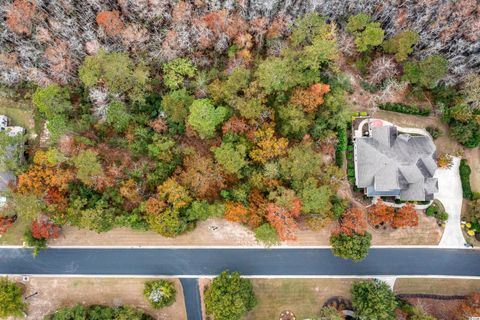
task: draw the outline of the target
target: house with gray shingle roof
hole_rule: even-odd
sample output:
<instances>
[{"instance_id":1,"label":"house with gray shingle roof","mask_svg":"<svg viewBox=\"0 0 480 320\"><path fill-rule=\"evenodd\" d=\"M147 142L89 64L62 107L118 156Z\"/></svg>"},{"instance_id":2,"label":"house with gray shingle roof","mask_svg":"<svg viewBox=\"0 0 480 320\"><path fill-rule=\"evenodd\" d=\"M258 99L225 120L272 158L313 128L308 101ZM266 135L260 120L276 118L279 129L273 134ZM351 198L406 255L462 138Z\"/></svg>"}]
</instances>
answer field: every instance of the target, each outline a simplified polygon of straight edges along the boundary
<instances>
[{"instance_id":1,"label":"house with gray shingle roof","mask_svg":"<svg viewBox=\"0 0 480 320\"><path fill-rule=\"evenodd\" d=\"M354 130L354 148L355 178L356 186L365 190L365 194L370 197L390 196L405 201L429 201L434 199L434 193L438 192L438 182L434 175L437 168L436 161L436 146L428 133L422 134L422 130L414 129L409 132L403 132L404 129L387 122L366 118L361 125L367 125L369 130Z\"/></svg>"}]
</instances>

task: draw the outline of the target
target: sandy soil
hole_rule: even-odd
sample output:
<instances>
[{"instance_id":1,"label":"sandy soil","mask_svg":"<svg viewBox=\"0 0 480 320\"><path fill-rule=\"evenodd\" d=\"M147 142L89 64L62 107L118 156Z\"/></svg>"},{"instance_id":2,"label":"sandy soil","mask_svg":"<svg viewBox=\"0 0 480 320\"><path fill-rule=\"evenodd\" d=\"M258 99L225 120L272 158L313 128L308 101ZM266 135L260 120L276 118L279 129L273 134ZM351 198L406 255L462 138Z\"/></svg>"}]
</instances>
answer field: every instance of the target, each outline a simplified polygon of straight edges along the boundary
<instances>
[{"instance_id":1,"label":"sandy soil","mask_svg":"<svg viewBox=\"0 0 480 320\"><path fill-rule=\"evenodd\" d=\"M253 232L240 224L226 221L221 219L210 219L204 222L199 223L196 229L186 234L181 235L175 238L167 238L152 232L143 232L135 231L125 228L118 228L106 233L99 234L95 232L73 227L64 227L64 236L50 242L50 245L120 246L243 246L260 245L256 242ZM435 219L427 217L420 212L419 226L415 228L408 228L384 231L370 228L373 237L372 244L377 245L436 245L440 240L443 230L436 225ZM333 224L319 231L313 231L301 226L297 233L298 241L285 241L282 245L295 246L318 246L329 245L329 236L334 226Z\"/></svg>"},{"instance_id":2,"label":"sandy soil","mask_svg":"<svg viewBox=\"0 0 480 320\"><path fill-rule=\"evenodd\" d=\"M28 316L21 319L34 320L43 319L43 316L52 313L61 306L71 306L79 303L87 305L94 304L99 304L115 306L124 305L130 305L141 309L152 316L156 319L169 320L186 320L186 313L184 304L182 287L179 280L174 280L177 292L176 301L173 305L159 310L152 309L143 295L144 282L149 279L123 279L101 278L54 278L32 277L26 284L27 289L26 296L38 292L38 294L28 299Z\"/></svg>"}]
</instances>

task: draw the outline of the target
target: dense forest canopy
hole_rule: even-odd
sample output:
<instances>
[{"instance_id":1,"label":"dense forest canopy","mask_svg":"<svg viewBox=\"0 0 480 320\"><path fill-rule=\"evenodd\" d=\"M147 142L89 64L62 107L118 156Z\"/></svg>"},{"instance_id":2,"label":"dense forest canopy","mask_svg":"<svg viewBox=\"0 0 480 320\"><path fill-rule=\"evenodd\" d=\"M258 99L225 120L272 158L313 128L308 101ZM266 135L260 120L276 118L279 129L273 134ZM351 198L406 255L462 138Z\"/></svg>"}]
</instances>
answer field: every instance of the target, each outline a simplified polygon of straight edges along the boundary
<instances>
[{"instance_id":1,"label":"dense forest canopy","mask_svg":"<svg viewBox=\"0 0 480 320\"><path fill-rule=\"evenodd\" d=\"M262 0L248 1L198 0L184 1L90 0L86 1L36 0L3 1L0 10L0 74L2 83L12 84L27 80L42 84L46 84L52 81L64 83L77 78L77 69L86 55L93 54L101 48L111 51L127 51L151 64L157 64L167 60L187 55L199 66L213 65L215 54L225 53L234 42L240 49L270 41L275 48L275 39L289 30L294 19L314 10L329 19L343 25L350 15L362 12L370 13L374 20L379 22L388 38L408 29L418 32L419 40L415 47L414 56L420 59L433 54L442 54L448 59L451 73L447 78L450 82L458 82L464 75L480 71L480 11L476 0L446 1L423 1L401 5L396 1L381 1L377 0L359 1L352 0L290 1Z\"/></svg>"},{"instance_id":2,"label":"dense forest canopy","mask_svg":"<svg viewBox=\"0 0 480 320\"><path fill-rule=\"evenodd\" d=\"M451 86L446 84L475 69L476 53L450 47L459 39L445 41L435 38L437 46L425 46L425 42L448 22L422 7L416 14L436 21L437 27L427 32L406 11L395 21L381 18L390 5L367 6L366 10L353 15L348 14L362 9L362 4L327 2L322 16L306 3L284 6L272 3L232 3L137 1L81 2L15 0L4 5L0 53L2 92L15 92L34 103L35 121L42 125L39 140L29 141L27 162L7 163L19 179L2 214L3 224L11 226L14 217L32 222L25 235L26 242L38 248L44 247L47 239L58 237L61 225L71 225L100 232L123 226L156 232L167 237L173 237L193 229L199 221L218 216L253 229L257 239L270 246L281 240L295 240L299 222L315 231L336 222L330 240L335 255L361 261L366 255L371 241L365 212L348 196L355 181L352 150L347 131L352 119L350 99L355 90L351 81L356 76L365 92L386 92L393 87L403 87L409 98L428 105L427 109L400 103L384 104L383 109L425 115L435 112L451 127L450 136L471 149L480 145L479 75L472 73L465 76L468 81ZM379 203L369 215L369 219L396 228L416 226L419 218L412 206L390 212ZM458 26L458 35L471 51L477 39ZM460 19L461 13L476 18L476 9L458 11L450 19ZM0 132L0 142L5 146L13 144L13 138Z\"/></svg>"}]
</instances>

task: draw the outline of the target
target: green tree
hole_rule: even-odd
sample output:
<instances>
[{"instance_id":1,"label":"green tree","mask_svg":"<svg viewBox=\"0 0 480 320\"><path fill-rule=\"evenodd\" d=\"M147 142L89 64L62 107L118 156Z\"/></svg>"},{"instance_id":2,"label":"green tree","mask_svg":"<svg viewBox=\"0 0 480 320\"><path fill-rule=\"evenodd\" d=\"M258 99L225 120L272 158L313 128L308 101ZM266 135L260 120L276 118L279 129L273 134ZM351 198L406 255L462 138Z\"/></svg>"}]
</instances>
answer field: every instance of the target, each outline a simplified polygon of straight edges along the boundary
<instances>
[{"instance_id":1,"label":"green tree","mask_svg":"<svg viewBox=\"0 0 480 320\"><path fill-rule=\"evenodd\" d=\"M151 281L146 281L144 289L144 296L149 302L153 308L157 309L172 305L175 301L176 297L176 291L174 283L170 281L164 280L155 280Z\"/></svg>"},{"instance_id":2,"label":"green tree","mask_svg":"<svg viewBox=\"0 0 480 320\"><path fill-rule=\"evenodd\" d=\"M299 190L301 187L303 182L309 177L314 177L320 174L321 170L322 160L321 155L314 151L310 143L302 143L289 149L287 157L281 158L279 161L280 169L280 173L284 180L291 182L292 186L295 190Z\"/></svg>"},{"instance_id":3,"label":"green tree","mask_svg":"<svg viewBox=\"0 0 480 320\"><path fill-rule=\"evenodd\" d=\"M97 178L103 175L103 170L101 165L98 159L98 153L92 150L83 150L76 156L72 160L77 170L77 178L85 184L91 187L95 183Z\"/></svg>"},{"instance_id":4,"label":"green tree","mask_svg":"<svg viewBox=\"0 0 480 320\"><path fill-rule=\"evenodd\" d=\"M330 32L330 28L323 17L322 17L317 13L309 13L304 16L296 20L294 24L290 38L291 44L295 47L307 45L313 43L314 39L318 37L322 37L326 34Z\"/></svg>"},{"instance_id":5,"label":"green tree","mask_svg":"<svg viewBox=\"0 0 480 320\"><path fill-rule=\"evenodd\" d=\"M23 316L27 306L23 301L22 293L22 289L14 282L10 281L6 278L2 278L0 281L0 318L15 317L23 317Z\"/></svg>"},{"instance_id":6,"label":"green tree","mask_svg":"<svg viewBox=\"0 0 480 320\"><path fill-rule=\"evenodd\" d=\"M232 70L231 74L229 75L227 79L222 81L218 79L214 80L208 87L209 94L216 103L225 102L231 105L235 104L236 98L237 100L240 92L248 87L250 78L250 70L242 66L239 66Z\"/></svg>"},{"instance_id":7,"label":"green tree","mask_svg":"<svg viewBox=\"0 0 480 320\"><path fill-rule=\"evenodd\" d=\"M381 23L373 22L368 24L364 30L356 35L355 43L359 52L365 52L376 46L378 46L382 44L384 37L384 31L379 24Z\"/></svg>"},{"instance_id":8,"label":"green tree","mask_svg":"<svg viewBox=\"0 0 480 320\"><path fill-rule=\"evenodd\" d=\"M405 63L404 68L404 73L401 80L409 82L412 84L417 85L424 87L428 89L433 89L437 84L439 80L443 78L446 74L448 70L448 63L446 59L439 55L431 55L420 61L413 60Z\"/></svg>"},{"instance_id":9,"label":"green tree","mask_svg":"<svg viewBox=\"0 0 480 320\"><path fill-rule=\"evenodd\" d=\"M183 123L188 115L188 113L190 106L194 100L193 96L189 95L185 88L180 89L172 91L162 97L161 107L167 114L169 118L173 121L177 123Z\"/></svg>"},{"instance_id":10,"label":"green tree","mask_svg":"<svg viewBox=\"0 0 480 320\"><path fill-rule=\"evenodd\" d=\"M223 217L225 209L224 203L219 202L215 202L210 204L205 200L200 201L193 201L190 207L186 211L187 220L189 221L206 220L211 217Z\"/></svg>"},{"instance_id":11,"label":"green tree","mask_svg":"<svg viewBox=\"0 0 480 320\"><path fill-rule=\"evenodd\" d=\"M381 45L383 41L384 37L384 30L381 28L380 23L375 22L371 22L371 16L363 12L356 15L350 16L347 23L346 27L346 31L352 33L356 36L355 43L359 52L365 52L376 46Z\"/></svg>"},{"instance_id":12,"label":"green tree","mask_svg":"<svg viewBox=\"0 0 480 320\"><path fill-rule=\"evenodd\" d=\"M69 92L66 88L63 88L56 84L53 84L46 87L38 87L32 96L32 101L41 113L44 114L47 119L49 119L56 115L60 114L64 114L68 112L72 109Z\"/></svg>"},{"instance_id":13,"label":"green tree","mask_svg":"<svg viewBox=\"0 0 480 320\"><path fill-rule=\"evenodd\" d=\"M114 130L120 133L124 132L126 130L131 119L131 116L128 111L126 106L123 102L117 101L109 103L106 115L106 121L110 126L114 128Z\"/></svg>"},{"instance_id":14,"label":"green tree","mask_svg":"<svg viewBox=\"0 0 480 320\"><path fill-rule=\"evenodd\" d=\"M391 54L395 54L395 59L400 62L406 60L409 54L413 53L413 46L418 42L419 38L419 34L412 30L407 30L397 34L383 43L383 48L385 52Z\"/></svg>"},{"instance_id":15,"label":"green tree","mask_svg":"<svg viewBox=\"0 0 480 320\"><path fill-rule=\"evenodd\" d=\"M278 235L275 229L270 224L266 223L265 223L260 226L256 228L255 229L254 231L256 240L262 243L266 246L269 247L273 245L277 245L279 242Z\"/></svg>"},{"instance_id":16,"label":"green tree","mask_svg":"<svg viewBox=\"0 0 480 320\"><path fill-rule=\"evenodd\" d=\"M354 261L359 261L364 259L368 254L368 250L370 246L371 240L371 234L366 231L364 235L354 234L350 236L343 233L335 234L330 237L330 244L332 247L332 251L335 256L341 257L345 259L351 259Z\"/></svg>"},{"instance_id":17,"label":"green tree","mask_svg":"<svg viewBox=\"0 0 480 320\"><path fill-rule=\"evenodd\" d=\"M47 121L47 128L49 131L52 139L54 142L67 132L68 128L68 113L72 108L70 97L68 90L57 85L53 84L46 87L38 87L32 97L33 103L44 116Z\"/></svg>"},{"instance_id":18,"label":"green tree","mask_svg":"<svg viewBox=\"0 0 480 320\"><path fill-rule=\"evenodd\" d=\"M308 130L308 128L312 123L311 119L307 118L306 114L301 110L295 106L291 105L287 105L283 106L280 106L277 110L279 121L280 132L282 135L289 136L297 138L301 138Z\"/></svg>"},{"instance_id":19,"label":"green tree","mask_svg":"<svg viewBox=\"0 0 480 320\"><path fill-rule=\"evenodd\" d=\"M107 53L104 49L100 49L96 55L92 56L87 56L84 61L79 70L79 76L81 80L86 87L94 87L101 84L107 88L111 93L120 94L127 94L131 101L144 102L144 96L145 88L149 79L149 71L143 62L136 64L130 59L126 53L118 52Z\"/></svg>"},{"instance_id":20,"label":"green tree","mask_svg":"<svg viewBox=\"0 0 480 320\"><path fill-rule=\"evenodd\" d=\"M0 170L7 171L12 171L16 173L20 172L24 164L25 143L27 140L27 136L23 134L19 134L13 135L6 131L0 131Z\"/></svg>"},{"instance_id":21,"label":"green tree","mask_svg":"<svg viewBox=\"0 0 480 320\"><path fill-rule=\"evenodd\" d=\"M332 208L332 203L329 201L332 195L332 191L329 185L318 186L318 181L314 178L310 176L304 183L299 193L299 196L302 202L302 212L309 214L318 214L323 217L327 217L329 215Z\"/></svg>"},{"instance_id":22,"label":"green tree","mask_svg":"<svg viewBox=\"0 0 480 320\"><path fill-rule=\"evenodd\" d=\"M227 109L220 106L216 107L212 104L210 100L206 99L196 99L190 107L190 114L188 117L188 122L198 133L201 138L210 138L214 137L217 126L223 122L227 115Z\"/></svg>"},{"instance_id":23,"label":"green tree","mask_svg":"<svg viewBox=\"0 0 480 320\"><path fill-rule=\"evenodd\" d=\"M207 314L212 315L217 320L239 320L246 313L254 308L256 304L256 300L250 280L242 278L238 272L224 271L212 281L212 284L205 289L205 304Z\"/></svg>"},{"instance_id":24,"label":"green tree","mask_svg":"<svg viewBox=\"0 0 480 320\"><path fill-rule=\"evenodd\" d=\"M395 320L395 310L397 306L397 303L395 295L388 284L375 278L374 280L364 281L354 283L351 291L352 295L352 303L355 309L356 316L357 316L362 320Z\"/></svg>"},{"instance_id":25,"label":"green tree","mask_svg":"<svg viewBox=\"0 0 480 320\"><path fill-rule=\"evenodd\" d=\"M213 149L215 160L224 167L225 171L232 174L236 174L236 175L241 177L240 170L245 167L248 163L246 159L247 151L245 145L241 144L236 144L229 142L222 142L221 146Z\"/></svg>"},{"instance_id":26,"label":"green tree","mask_svg":"<svg viewBox=\"0 0 480 320\"><path fill-rule=\"evenodd\" d=\"M371 20L371 16L370 15L363 12L362 12L355 15L349 17L346 27L346 31L352 33L360 31L363 31Z\"/></svg>"},{"instance_id":27,"label":"green tree","mask_svg":"<svg viewBox=\"0 0 480 320\"><path fill-rule=\"evenodd\" d=\"M164 64L162 68L164 75L163 79L165 86L171 90L175 90L183 86L184 78L193 78L198 70L191 60L184 58L178 58L170 61Z\"/></svg>"}]
</instances>

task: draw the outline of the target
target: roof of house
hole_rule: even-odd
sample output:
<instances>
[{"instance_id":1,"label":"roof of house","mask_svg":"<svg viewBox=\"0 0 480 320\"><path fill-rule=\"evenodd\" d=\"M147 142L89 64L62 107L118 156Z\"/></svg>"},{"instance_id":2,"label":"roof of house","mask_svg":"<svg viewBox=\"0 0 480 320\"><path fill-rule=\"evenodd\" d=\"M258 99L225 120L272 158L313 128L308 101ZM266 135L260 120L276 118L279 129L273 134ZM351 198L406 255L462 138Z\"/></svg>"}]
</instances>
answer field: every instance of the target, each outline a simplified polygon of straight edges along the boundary
<instances>
[{"instance_id":1,"label":"roof of house","mask_svg":"<svg viewBox=\"0 0 480 320\"><path fill-rule=\"evenodd\" d=\"M430 136L412 135L405 133L399 133L396 127L391 125L372 128L370 137L360 137L355 140L356 148L357 173L356 171L357 183L358 188L367 188L367 194L371 196L389 194L399 195L401 200L433 200L433 193L438 192L438 181L433 176L437 167L435 159L436 155L436 148Z\"/></svg>"}]
</instances>

